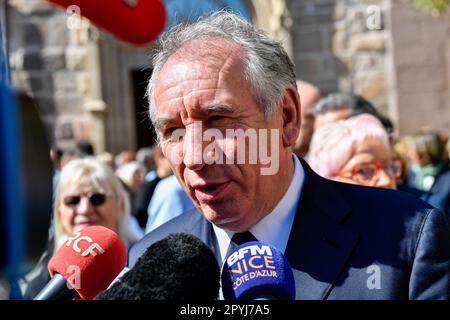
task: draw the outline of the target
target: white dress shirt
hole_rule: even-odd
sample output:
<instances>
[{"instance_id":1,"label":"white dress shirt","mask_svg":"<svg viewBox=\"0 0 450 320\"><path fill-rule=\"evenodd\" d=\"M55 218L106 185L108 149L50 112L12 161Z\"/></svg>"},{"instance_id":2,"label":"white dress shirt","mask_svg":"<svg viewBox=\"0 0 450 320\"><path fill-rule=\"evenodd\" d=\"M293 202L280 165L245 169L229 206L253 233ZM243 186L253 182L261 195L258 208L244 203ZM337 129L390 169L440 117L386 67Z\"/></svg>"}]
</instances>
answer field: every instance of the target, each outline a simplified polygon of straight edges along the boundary
<instances>
[{"instance_id":1,"label":"white dress shirt","mask_svg":"<svg viewBox=\"0 0 450 320\"><path fill-rule=\"evenodd\" d=\"M300 195L304 180L304 171L297 156L293 155L294 165L294 174L288 190L270 214L267 215L249 230L260 242L264 242L272 245L284 253L286 249L289 237L297 208ZM224 261L232 237L235 233L220 228L212 224L218 241L222 261ZM277 181L272 182L277 184Z\"/></svg>"}]
</instances>

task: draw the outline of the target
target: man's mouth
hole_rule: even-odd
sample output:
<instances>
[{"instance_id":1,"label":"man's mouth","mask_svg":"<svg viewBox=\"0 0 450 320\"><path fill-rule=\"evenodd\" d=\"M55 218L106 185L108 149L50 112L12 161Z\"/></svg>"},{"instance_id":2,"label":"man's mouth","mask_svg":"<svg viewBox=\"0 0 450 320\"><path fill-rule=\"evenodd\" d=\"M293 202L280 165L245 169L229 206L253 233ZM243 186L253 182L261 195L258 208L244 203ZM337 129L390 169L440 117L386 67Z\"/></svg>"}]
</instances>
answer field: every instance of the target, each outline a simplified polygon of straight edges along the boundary
<instances>
[{"instance_id":1,"label":"man's mouth","mask_svg":"<svg viewBox=\"0 0 450 320\"><path fill-rule=\"evenodd\" d=\"M219 196L223 195L231 181L226 181L228 182L214 182L202 183L194 185L193 186L194 191L197 199L201 202L206 202L214 200L218 198Z\"/></svg>"}]
</instances>

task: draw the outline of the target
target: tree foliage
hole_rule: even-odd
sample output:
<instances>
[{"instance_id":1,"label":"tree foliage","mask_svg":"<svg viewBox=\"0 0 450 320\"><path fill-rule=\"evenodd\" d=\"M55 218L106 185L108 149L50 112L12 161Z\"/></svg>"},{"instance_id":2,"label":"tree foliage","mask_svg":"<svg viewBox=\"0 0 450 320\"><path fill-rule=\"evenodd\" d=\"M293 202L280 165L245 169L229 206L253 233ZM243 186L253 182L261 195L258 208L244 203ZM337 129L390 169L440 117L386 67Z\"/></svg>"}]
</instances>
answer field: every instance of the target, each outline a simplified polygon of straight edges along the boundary
<instances>
[{"instance_id":1,"label":"tree foliage","mask_svg":"<svg viewBox=\"0 0 450 320\"><path fill-rule=\"evenodd\" d=\"M406 0L411 4L428 12L439 15L443 13L450 5L450 0Z\"/></svg>"}]
</instances>

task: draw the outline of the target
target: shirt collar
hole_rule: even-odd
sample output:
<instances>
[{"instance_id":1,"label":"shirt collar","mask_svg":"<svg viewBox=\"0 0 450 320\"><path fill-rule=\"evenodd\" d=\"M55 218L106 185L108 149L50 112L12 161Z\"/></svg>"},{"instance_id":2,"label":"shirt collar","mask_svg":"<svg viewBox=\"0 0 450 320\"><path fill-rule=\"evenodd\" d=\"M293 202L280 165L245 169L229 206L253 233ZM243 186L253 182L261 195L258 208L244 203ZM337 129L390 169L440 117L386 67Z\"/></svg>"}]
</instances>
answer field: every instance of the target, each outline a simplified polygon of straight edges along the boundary
<instances>
[{"instance_id":1,"label":"shirt collar","mask_svg":"<svg viewBox=\"0 0 450 320\"><path fill-rule=\"evenodd\" d=\"M271 213L267 215L249 230L258 240L272 245L284 253L286 248L299 200L305 176L304 171L297 156L293 155L294 165L294 174L288 190ZM212 224L218 241L221 257L223 261L234 232L224 230Z\"/></svg>"}]
</instances>

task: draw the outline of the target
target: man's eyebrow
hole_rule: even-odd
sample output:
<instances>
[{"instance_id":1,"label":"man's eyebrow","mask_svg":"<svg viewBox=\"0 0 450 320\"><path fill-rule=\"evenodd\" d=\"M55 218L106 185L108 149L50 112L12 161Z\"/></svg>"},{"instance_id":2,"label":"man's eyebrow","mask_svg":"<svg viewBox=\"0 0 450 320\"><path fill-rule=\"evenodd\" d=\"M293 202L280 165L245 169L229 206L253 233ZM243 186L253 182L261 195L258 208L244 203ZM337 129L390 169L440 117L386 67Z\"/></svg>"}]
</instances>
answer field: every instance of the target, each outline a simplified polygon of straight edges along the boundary
<instances>
[{"instance_id":1,"label":"man's eyebrow","mask_svg":"<svg viewBox=\"0 0 450 320\"><path fill-rule=\"evenodd\" d=\"M214 103L207 106L206 107L206 112L222 113L229 114L234 113L234 109L230 106L220 103ZM175 122L175 118L160 118L155 120L153 124L155 129L155 130L159 130L164 126L168 124L168 123Z\"/></svg>"},{"instance_id":2,"label":"man's eyebrow","mask_svg":"<svg viewBox=\"0 0 450 320\"><path fill-rule=\"evenodd\" d=\"M174 118L159 118L161 119L156 119L153 124L156 131L160 130L165 125L174 121Z\"/></svg>"},{"instance_id":3,"label":"man's eyebrow","mask_svg":"<svg viewBox=\"0 0 450 320\"><path fill-rule=\"evenodd\" d=\"M230 106L224 104L218 103L214 103L207 106L206 105L206 110L207 112L224 113L234 113L234 109Z\"/></svg>"}]
</instances>

